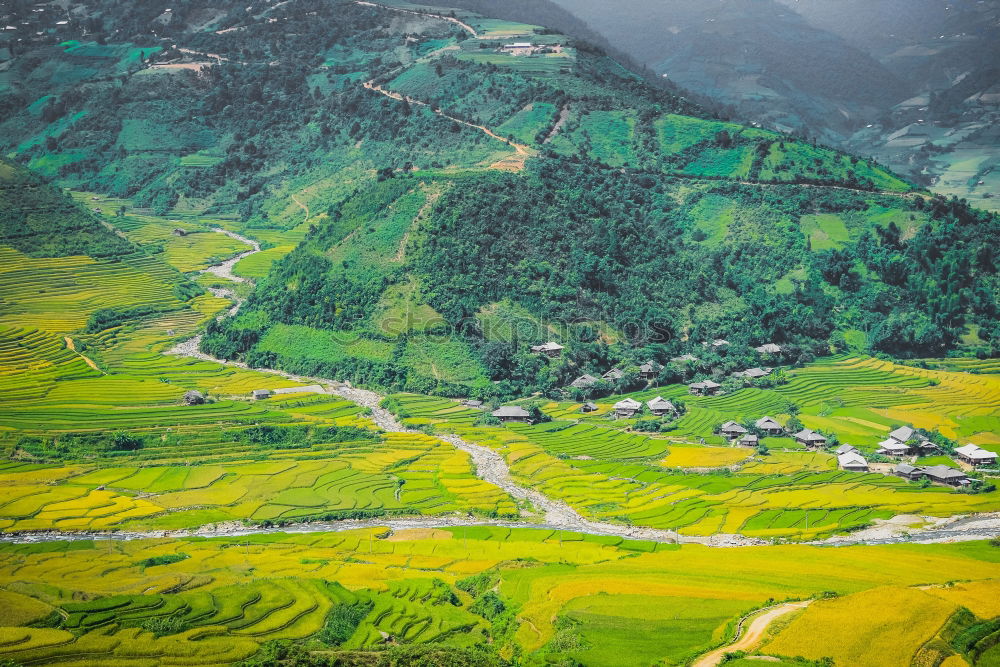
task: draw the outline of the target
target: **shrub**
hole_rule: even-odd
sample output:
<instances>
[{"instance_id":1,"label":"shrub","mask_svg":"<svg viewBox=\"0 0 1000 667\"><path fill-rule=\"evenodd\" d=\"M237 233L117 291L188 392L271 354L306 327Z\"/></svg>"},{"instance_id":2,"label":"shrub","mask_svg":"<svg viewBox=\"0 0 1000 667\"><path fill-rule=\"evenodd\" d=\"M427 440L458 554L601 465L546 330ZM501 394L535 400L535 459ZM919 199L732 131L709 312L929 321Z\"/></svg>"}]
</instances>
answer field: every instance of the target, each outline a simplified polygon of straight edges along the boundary
<instances>
[{"instance_id":1,"label":"shrub","mask_svg":"<svg viewBox=\"0 0 1000 667\"><path fill-rule=\"evenodd\" d=\"M100 309L92 313L85 328L85 333L98 333L107 329L121 325L130 320L142 318L161 312L158 308L146 305L127 308L110 308Z\"/></svg>"},{"instance_id":2,"label":"shrub","mask_svg":"<svg viewBox=\"0 0 1000 667\"><path fill-rule=\"evenodd\" d=\"M360 601L356 603L335 605L328 615L325 624L318 637L323 642L329 645L339 645L348 640L354 633L358 626L371 611L374 607L374 601Z\"/></svg>"},{"instance_id":3,"label":"shrub","mask_svg":"<svg viewBox=\"0 0 1000 667\"><path fill-rule=\"evenodd\" d=\"M143 568L172 564L183 561L190 557L188 554L182 553L176 553L174 554L166 554L145 559L138 562L137 565Z\"/></svg>"},{"instance_id":4,"label":"shrub","mask_svg":"<svg viewBox=\"0 0 1000 667\"><path fill-rule=\"evenodd\" d=\"M178 634L187 630L192 626L183 616L177 615L164 616L151 618L143 622L141 627L159 637Z\"/></svg>"},{"instance_id":5,"label":"shrub","mask_svg":"<svg viewBox=\"0 0 1000 667\"><path fill-rule=\"evenodd\" d=\"M493 588L499 581L499 573L495 570L488 570L478 574L459 580L455 584L458 589L468 593L477 598Z\"/></svg>"},{"instance_id":6,"label":"shrub","mask_svg":"<svg viewBox=\"0 0 1000 667\"><path fill-rule=\"evenodd\" d=\"M501 421L488 412L484 412L484 413L476 417L473 423L474 426L501 426Z\"/></svg>"},{"instance_id":7,"label":"shrub","mask_svg":"<svg viewBox=\"0 0 1000 667\"><path fill-rule=\"evenodd\" d=\"M478 598L470 608L470 611L484 617L488 620L492 621L505 611L507 608L502 598L495 592L490 590Z\"/></svg>"},{"instance_id":8,"label":"shrub","mask_svg":"<svg viewBox=\"0 0 1000 667\"><path fill-rule=\"evenodd\" d=\"M111 436L110 447L111 451L135 451L142 448L145 442L143 437L134 435L124 431L118 431Z\"/></svg>"}]
</instances>

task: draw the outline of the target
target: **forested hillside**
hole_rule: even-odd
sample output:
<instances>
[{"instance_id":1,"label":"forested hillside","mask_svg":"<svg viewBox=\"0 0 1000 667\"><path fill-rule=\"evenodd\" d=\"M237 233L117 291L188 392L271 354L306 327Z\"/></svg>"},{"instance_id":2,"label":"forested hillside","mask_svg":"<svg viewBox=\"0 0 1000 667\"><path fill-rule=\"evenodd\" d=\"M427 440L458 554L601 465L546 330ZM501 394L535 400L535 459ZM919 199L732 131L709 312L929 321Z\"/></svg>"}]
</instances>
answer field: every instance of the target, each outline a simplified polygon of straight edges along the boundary
<instances>
[{"instance_id":1,"label":"forested hillside","mask_svg":"<svg viewBox=\"0 0 1000 667\"><path fill-rule=\"evenodd\" d=\"M308 1L277 5L152 7L118 16L110 3L17 49L7 67L0 122L7 151L62 184L109 193L163 214L237 215L241 232L266 240L268 263L253 269L258 284L237 316L211 324L202 349L225 358L407 390L486 396L555 391L580 374L655 358L666 365L664 379L728 373L741 365L766 362L753 348L769 341L781 344L790 363L839 349L916 356L942 355L960 345L987 356L995 349L997 219L959 203L931 198L877 164L779 134L715 120L682 95L656 86L593 47L545 28L480 16L466 9ZM528 348L551 339L568 347L561 360L545 361ZM666 362L692 351L700 361L682 367ZM730 341L725 350L700 344L718 338ZM530 45L522 54L503 47L513 41ZM78 39L84 26L97 41Z\"/></svg>"},{"instance_id":2,"label":"forested hillside","mask_svg":"<svg viewBox=\"0 0 1000 667\"><path fill-rule=\"evenodd\" d=\"M89 255L93 257L109 257L136 252L135 247L102 225L96 217L82 209L70 196L51 186L41 178L20 166L0 160L0 243L11 246L28 255L36 257L58 257L72 255Z\"/></svg>"}]
</instances>

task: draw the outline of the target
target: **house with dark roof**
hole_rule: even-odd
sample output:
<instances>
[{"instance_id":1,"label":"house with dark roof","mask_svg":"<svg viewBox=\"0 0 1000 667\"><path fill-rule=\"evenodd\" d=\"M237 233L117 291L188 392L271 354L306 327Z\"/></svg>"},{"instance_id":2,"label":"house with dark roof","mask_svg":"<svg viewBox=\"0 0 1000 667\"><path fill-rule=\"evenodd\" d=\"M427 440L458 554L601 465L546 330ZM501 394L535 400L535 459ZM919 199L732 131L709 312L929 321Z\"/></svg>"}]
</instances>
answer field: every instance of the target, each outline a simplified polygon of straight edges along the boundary
<instances>
[{"instance_id":1,"label":"house with dark roof","mask_svg":"<svg viewBox=\"0 0 1000 667\"><path fill-rule=\"evenodd\" d=\"M894 467L894 473L898 476L912 481L916 481L922 478L924 473L923 468L910 465L906 463L900 463Z\"/></svg>"},{"instance_id":2,"label":"house with dark roof","mask_svg":"<svg viewBox=\"0 0 1000 667\"><path fill-rule=\"evenodd\" d=\"M775 437L783 435L785 432L784 428L776 419L766 416L759 419L755 422L755 427L761 431L766 435Z\"/></svg>"},{"instance_id":3,"label":"house with dark roof","mask_svg":"<svg viewBox=\"0 0 1000 667\"><path fill-rule=\"evenodd\" d=\"M551 358L555 358L560 357L564 347L554 342L548 342L543 344L531 347L532 352L544 355Z\"/></svg>"},{"instance_id":4,"label":"house with dark roof","mask_svg":"<svg viewBox=\"0 0 1000 667\"><path fill-rule=\"evenodd\" d=\"M755 448L759 446L759 439L757 435L749 433L747 433L736 439L735 443L740 446L751 447Z\"/></svg>"},{"instance_id":5,"label":"house with dark roof","mask_svg":"<svg viewBox=\"0 0 1000 667\"><path fill-rule=\"evenodd\" d=\"M598 379L588 374L584 374L573 381L570 386L574 388L585 389L594 387L598 381Z\"/></svg>"},{"instance_id":6,"label":"house with dark roof","mask_svg":"<svg viewBox=\"0 0 1000 667\"><path fill-rule=\"evenodd\" d=\"M751 380L760 379L768 376L772 373L773 369L767 368L766 369L757 367L738 372L733 373L733 377L740 377Z\"/></svg>"},{"instance_id":7,"label":"house with dark roof","mask_svg":"<svg viewBox=\"0 0 1000 667\"><path fill-rule=\"evenodd\" d=\"M675 406L669 401L659 396L647 401L647 406L653 415L661 417L668 414L673 414L677 411Z\"/></svg>"},{"instance_id":8,"label":"house with dark roof","mask_svg":"<svg viewBox=\"0 0 1000 667\"><path fill-rule=\"evenodd\" d=\"M615 414L616 418L631 418L641 410L642 404L635 400L630 398L627 398L614 405Z\"/></svg>"},{"instance_id":9,"label":"house with dark roof","mask_svg":"<svg viewBox=\"0 0 1000 667\"><path fill-rule=\"evenodd\" d=\"M955 449L955 453L958 459L974 466L994 464L997 462L997 454L993 452L981 448L973 444L968 444Z\"/></svg>"},{"instance_id":10,"label":"house with dark roof","mask_svg":"<svg viewBox=\"0 0 1000 667\"><path fill-rule=\"evenodd\" d=\"M940 454L942 451L938 445L928 440L920 440L913 447L916 451L917 454L925 456L935 454Z\"/></svg>"},{"instance_id":11,"label":"house with dark roof","mask_svg":"<svg viewBox=\"0 0 1000 667\"><path fill-rule=\"evenodd\" d=\"M923 468L923 476L935 483L948 486L957 487L968 486L970 482L966 474L959 470L943 465L934 466Z\"/></svg>"},{"instance_id":12,"label":"house with dark roof","mask_svg":"<svg viewBox=\"0 0 1000 667\"><path fill-rule=\"evenodd\" d=\"M688 385L689 391L692 395L707 396L717 395L721 388L721 385L711 380L703 380L705 381L693 383Z\"/></svg>"},{"instance_id":13,"label":"house with dark roof","mask_svg":"<svg viewBox=\"0 0 1000 667\"><path fill-rule=\"evenodd\" d=\"M749 432L748 430L740 424L734 421L727 421L721 425L719 431L721 435L731 440L739 437Z\"/></svg>"},{"instance_id":14,"label":"house with dark roof","mask_svg":"<svg viewBox=\"0 0 1000 667\"><path fill-rule=\"evenodd\" d=\"M826 437L821 434L809 429L804 429L793 436L796 441L808 448L816 449L825 447L827 442Z\"/></svg>"},{"instance_id":15,"label":"house with dark roof","mask_svg":"<svg viewBox=\"0 0 1000 667\"><path fill-rule=\"evenodd\" d=\"M663 366L654 360L650 360L639 365L639 377L644 380L651 381L656 379L663 367Z\"/></svg>"},{"instance_id":16,"label":"house with dark roof","mask_svg":"<svg viewBox=\"0 0 1000 667\"><path fill-rule=\"evenodd\" d=\"M531 423L530 413L519 406L503 406L494 411L491 415L505 423L510 422Z\"/></svg>"}]
</instances>

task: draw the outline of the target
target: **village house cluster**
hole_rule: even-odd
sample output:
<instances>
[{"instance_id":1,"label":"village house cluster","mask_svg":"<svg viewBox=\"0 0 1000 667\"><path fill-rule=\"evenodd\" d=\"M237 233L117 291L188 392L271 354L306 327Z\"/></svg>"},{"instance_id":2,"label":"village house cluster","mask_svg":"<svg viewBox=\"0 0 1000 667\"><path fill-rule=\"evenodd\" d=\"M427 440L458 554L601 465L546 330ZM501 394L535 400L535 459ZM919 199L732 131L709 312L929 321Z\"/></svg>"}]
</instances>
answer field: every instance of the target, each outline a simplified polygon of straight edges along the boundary
<instances>
[{"instance_id":1,"label":"village house cluster","mask_svg":"<svg viewBox=\"0 0 1000 667\"><path fill-rule=\"evenodd\" d=\"M605 372L599 377L586 373L573 380L570 384L570 388L582 390L592 389L601 381L616 383L625 378L625 371L618 367L613 367ZM711 379L705 379L688 385L689 393L696 396L716 396L722 391L723 385ZM664 368L662 364L650 359L638 365L638 379L649 382L655 381ZM771 367L756 367L734 372L731 377L750 381L757 380L770 376L775 370ZM533 353L553 359L561 357L565 346L551 341L530 347ZM773 342L753 348L761 355L774 356L782 352L783 348ZM724 348L730 345L729 341L722 339L702 342L703 347ZM689 353L670 359L675 363L687 363L700 361L697 357Z\"/></svg>"},{"instance_id":2,"label":"village house cluster","mask_svg":"<svg viewBox=\"0 0 1000 667\"><path fill-rule=\"evenodd\" d=\"M942 452L941 448L909 426L902 426L890 432L888 438L880 443L876 454L894 458L925 456ZM901 477L915 481L926 479L933 483L955 487L967 486L972 483L964 471L944 465L918 466L903 462L893 467L892 472ZM866 472L870 470L869 462L858 448L849 444L842 444L832 451L837 458L838 468L845 471ZM969 444L955 449L954 458L972 468L997 464L997 454L973 444ZM721 425L718 432L732 444L738 446L755 447L759 446L759 436L735 421L728 421ZM828 444L828 438L820 433L804 427L792 436L797 443L812 451L824 450ZM766 416L757 420L754 425L759 432L768 437L779 437L786 433L785 428L774 418Z\"/></svg>"},{"instance_id":3,"label":"village house cluster","mask_svg":"<svg viewBox=\"0 0 1000 667\"><path fill-rule=\"evenodd\" d=\"M652 415L656 417L674 416L679 412L674 404L660 395L646 402L646 406ZM643 404L638 401L631 398L626 398L614 405L614 414L616 418L632 418L642 410Z\"/></svg>"},{"instance_id":4,"label":"village house cluster","mask_svg":"<svg viewBox=\"0 0 1000 667\"><path fill-rule=\"evenodd\" d=\"M580 389L590 389L597 385L598 382L603 381L614 383L622 380L625 376L625 371L617 367L613 367L604 373L598 378L588 374L581 375L570 383L569 387ZM663 368L662 365L653 360L648 360L638 365L638 378L645 381L654 381ZM536 346L531 349L538 353L546 353L540 349L545 346Z\"/></svg>"},{"instance_id":5,"label":"village house cluster","mask_svg":"<svg viewBox=\"0 0 1000 667\"><path fill-rule=\"evenodd\" d=\"M537 44L530 42L515 42L504 44L498 48L498 52L514 56L529 56L547 53L562 53L563 49L562 44Z\"/></svg>"},{"instance_id":6,"label":"village house cluster","mask_svg":"<svg viewBox=\"0 0 1000 667\"><path fill-rule=\"evenodd\" d=\"M912 461L898 463L887 472L912 481L926 480L934 484L958 488L969 487L972 483L965 471L942 464L927 466L915 465L916 457L942 452L940 447L909 426L902 426L891 431L886 439L879 444L876 454L892 458L913 457ZM765 415L754 422L752 430L735 421L728 421L720 425L717 432L733 446L760 448L762 437L782 437L788 435L787 429L776 419ZM643 403L629 396L614 404L611 416L617 419L634 418L646 408L653 417L676 417L680 411L671 401L661 396L657 396ZM849 444L841 444L831 451L836 456L838 469L854 472L870 472L870 463L858 448ZM954 458L969 469L997 464L997 454L973 444L968 444L955 449ZM827 436L806 427L789 436L809 451L823 451L830 445ZM490 413L502 423L532 423L531 413L521 406L503 406ZM595 403L587 402L582 405L581 412L590 413L600 409ZM481 401L462 401L463 406L479 409L484 407Z\"/></svg>"},{"instance_id":7,"label":"village house cluster","mask_svg":"<svg viewBox=\"0 0 1000 667\"><path fill-rule=\"evenodd\" d=\"M922 436L909 426L902 426L892 431L887 439L879 443L879 448L876 453L884 456L897 457L912 455L925 455L940 452L940 448Z\"/></svg>"}]
</instances>

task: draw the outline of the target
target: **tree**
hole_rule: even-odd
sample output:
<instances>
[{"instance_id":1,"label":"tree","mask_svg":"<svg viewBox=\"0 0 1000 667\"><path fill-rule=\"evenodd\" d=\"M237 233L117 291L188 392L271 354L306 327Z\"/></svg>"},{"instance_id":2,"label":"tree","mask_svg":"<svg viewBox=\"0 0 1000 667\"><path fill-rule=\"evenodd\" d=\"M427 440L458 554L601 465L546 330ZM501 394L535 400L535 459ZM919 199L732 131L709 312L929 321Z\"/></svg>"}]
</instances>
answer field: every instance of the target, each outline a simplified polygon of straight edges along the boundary
<instances>
[{"instance_id":1,"label":"tree","mask_svg":"<svg viewBox=\"0 0 1000 667\"><path fill-rule=\"evenodd\" d=\"M110 448L114 451L134 451L143 447L144 441L142 437L133 435L124 431L117 431L110 437Z\"/></svg>"},{"instance_id":2,"label":"tree","mask_svg":"<svg viewBox=\"0 0 1000 667\"><path fill-rule=\"evenodd\" d=\"M535 423L551 422L551 417L542 412L541 408L538 402L532 402L525 406L525 408L529 413L531 421Z\"/></svg>"}]
</instances>

